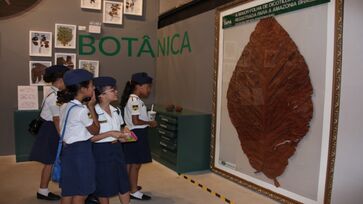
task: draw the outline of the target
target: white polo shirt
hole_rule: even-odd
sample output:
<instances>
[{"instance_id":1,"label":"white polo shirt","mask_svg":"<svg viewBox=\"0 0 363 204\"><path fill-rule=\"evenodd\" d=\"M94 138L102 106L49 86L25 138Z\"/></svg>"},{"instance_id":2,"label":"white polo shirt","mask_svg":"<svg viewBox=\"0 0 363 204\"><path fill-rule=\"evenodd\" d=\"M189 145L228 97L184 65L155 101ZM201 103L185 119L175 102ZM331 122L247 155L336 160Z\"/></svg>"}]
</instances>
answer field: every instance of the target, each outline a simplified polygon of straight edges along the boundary
<instances>
[{"instance_id":1,"label":"white polo shirt","mask_svg":"<svg viewBox=\"0 0 363 204\"><path fill-rule=\"evenodd\" d=\"M134 94L130 94L128 101L124 109L124 112L125 122L127 126L130 130L135 129L139 129L147 127L149 125L134 125L132 122L132 116L134 115L138 115L140 120L146 121L150 121L149 120L147 113L147 108L143 101L136 95Z\"/></svg>"},{"instance_id":2,"label":"white polo shirt","mask_svg":"<svg viewBox=\"0 0 363 204\"><path fill-rule=\"evenodd\" d=\"M64 124L67 114L67 113L70 108L71 107L76 104L77 106L71 109L69 113L64 136L63 141L67 144L71 144L75 142L84 141L85 141L91 138L92 136L89 132L86 127L88 127L92 125L93 121L89 112L88 108L79 101L77 100L73 100L66 104L67 105L63 113L62 112L61 123L61 134L63 131Z\"/></svg>"},{"instance_id":3,"label":"white polo shirt","mask_svg":"<svg viewBox=\"0 0 363 204\"><path fill-rule=\"evenodd\" d=\"M110 104L111 115L110 115L105 111L101 108L99 104L98 103L95 107L96 112L98 115L98 120L100 124L100 133L104 133L110 131L120 131L121 129L121 125L125 123L124 122L123 119L121 115L121 111L117 108L116 108L111 105ZM111 142L116 140L116 138L115 138L111 136L108 137L98 141L95 143Z\"/></svg>"},{"instance_id":4,"label":"white polo shirt","mask_svg":"<svg viewBox=\"0 0 363 204\"><path fill-rule=\"evenodd\" d=\"M52 86L50 92L43 102L44 104L40 115L44 120L49 121L53 121L53 117L55 117L59 116L60 112L60 108L57 104L57 94L58 90L56 87Z\"/></svg>"}]
</instances>

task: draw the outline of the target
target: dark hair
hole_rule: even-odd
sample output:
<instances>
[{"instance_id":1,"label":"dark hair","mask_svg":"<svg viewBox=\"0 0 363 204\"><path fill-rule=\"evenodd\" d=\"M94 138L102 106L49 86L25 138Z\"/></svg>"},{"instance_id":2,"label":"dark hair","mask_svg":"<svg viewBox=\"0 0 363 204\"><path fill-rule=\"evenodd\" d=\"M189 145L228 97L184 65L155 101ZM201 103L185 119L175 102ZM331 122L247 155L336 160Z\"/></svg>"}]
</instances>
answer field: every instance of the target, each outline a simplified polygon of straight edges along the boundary
<instances>
[{"instance_id":1,"label":"dark hair","mask_svg":"<svg viewBox=\"0 0 363 204\"><path fill-rule=\"evenodd\" d=\"M52 83L56 81L57 79L62 78L63 78L64 73L60 72L53 72L55 73L48 74L44 74L43 79L46 83Z\"/></svg>"},{"instance_id":2,"label":"dark hair","mask_svg":"<svg viewBox=\"0 0 363 204\"><path fill-rule=\"evenodd\" d=\"M137 85L139 84L134 81L131 80L127 82L124 89L123 93L121 97L120 107L122 111L124 109L127 103L128 99L131 93L132 94L134 92L136 85Z\"/></svg>"},{"instance_id":3,"label":"dark hair","mask_svg":"<svg viewBox=\"0 0 363 204\"><path fill-rule=\"evenodd\" d=\"M74 99L77 94L78 91L82 88L87 88L89 85L91 81L92 80L87 80L89 81L84 81L78 84L67 86L65 87L67 88L61 91L58 91L57 96L57 103L61 105L61 104L66 103Z\"/></svg>"},{"instance_id":4,"label":"dark hair","mask_svg":"<svg viewBox=\"0 0 363 204\"><path fill-rule=\"evenodd\" d=\"M95 90L95 95L97 103L100 103L99 98L100 95L104 92L106 87L110 87L116 89L116 86L109 86L97 87L96 85Z\"/></svg>"}]
</instances>

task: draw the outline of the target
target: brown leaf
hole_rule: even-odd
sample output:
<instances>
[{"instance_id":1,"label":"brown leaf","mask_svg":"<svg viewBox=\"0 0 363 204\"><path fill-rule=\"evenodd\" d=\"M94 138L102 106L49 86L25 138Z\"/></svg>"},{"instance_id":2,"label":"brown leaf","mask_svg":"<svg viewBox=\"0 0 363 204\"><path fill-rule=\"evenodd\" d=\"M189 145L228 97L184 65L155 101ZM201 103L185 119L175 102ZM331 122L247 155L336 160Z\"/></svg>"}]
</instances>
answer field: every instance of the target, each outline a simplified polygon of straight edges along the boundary
<instances>
[{"instance_id":1,"label":"brown leaf","mask_svg":"<svg viewBox=\"0 0 363 204\"><path fill-rule=\"evenodd\" d=\"M309 129L309 124L313 114L312 93L312 87L309 76L309 71L304 59L294 42L283 28L273 17L269 17L260 21L251 35L249 43L245 47L233 73L227 92L227 102L229 114L232 122L238 133L239 138L243 151L247 156L252 167L258 172L262 172L269 178L274 180L276 186L280 186L276 178L282 174L288 164L288 159L295 153L296 147L301 139L305 136Z\"/></svg>"}]
</instances>

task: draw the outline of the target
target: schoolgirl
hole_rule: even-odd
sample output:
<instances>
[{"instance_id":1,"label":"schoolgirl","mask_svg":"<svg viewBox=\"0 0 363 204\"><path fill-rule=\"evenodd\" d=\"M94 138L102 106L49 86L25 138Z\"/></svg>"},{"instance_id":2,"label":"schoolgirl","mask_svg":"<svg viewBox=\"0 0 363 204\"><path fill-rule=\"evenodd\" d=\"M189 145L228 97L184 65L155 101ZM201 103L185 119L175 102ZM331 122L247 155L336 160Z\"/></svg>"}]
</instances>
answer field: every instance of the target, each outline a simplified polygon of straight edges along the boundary
<instances>
[{"instance_id":1,"label":"schoolgirl","mask_svg":"<svg viewBox=\"0 0 363 204\"><path fill-rule=\"evenodd\" d=\"M124 123L120 109L109 104L118 100L118 93L116 87L116 80L111 77L99 77L94 79L96 99L97 103L95 107L100 125L100 134L96 135L91 139L93 142L93 151L96 164L96 190L94 195L97 196L101 204L109 204L109 197L118 195L119 199L122 204L127 204L130 202L129 191L130 189L127 170L122 145L118 140L125 141L129 134L121 132L121 127Z\"/></svg>"},{"instance_id":2,"label":"schoolgirl","mask_svg":"<svg viewBox=\"0 0 363 204\"><path fill-rule=\"evenodd\" d=\"M95 164L92 151L92 144L90 140L91 136L99 133L99 127L98 118L95 109L96 101L94 93L93 77L92 73L82 69L76 69L67 72L64 76L64 81L66 88L63 94L59 95L59 101L66 102L67 104L61 118L61 129L64 129L63 142L63 147L61 157L62 168L61 175L60 186L62 189L62 195L61 204L84 204L86 197L95 191Z\"/></svg>"},{"instance_id":3,"label":"schoolgirl","mask_svg":"<svg viewBox=\"0 0 363 204\"><path fill-rule=\"evenodd\" d=\"M152 78L143 72L133 74L131 80L127 82L121 99L121 107L124 108L124 115L126 126L137 135L138 139L136 142L123 144L129 176L130 184L130 198L141 200L149 200L151 197L142 193L139 186L137 185L139 172L141 165L152 161L150 149L147 134L147 127L156 127L157 125L156 121L149 121L147 113L147 108L141 98L147 98L149 95L151 90Z\"/></svg>"},{"instance_id":4,"label":"schoolgirl","mask_svg":"<svg viewBox=\"0 0 363 204\"><path fill-rule=\"evenodd\" d=\"M45 73L43 77L44 81L52 84L51 91L45 99L44 99L40 116L43 121L38 134L37 134L35 142L33 145L29 159L32 161L36 161L40 162L44 164L41 175L40 184L40 188L38 189L37 196L38 199L49 200L59 200L60 196L48 191L48 187L50 180L52 166L55 160L58 143L60 126L59 125L59 121L60 107L56 104L57 98L57 92L65 88L63 80L63 76L66 71L68 71L67 67L60 65L55 65L45 69Z\"/></svg>"}]
</instances>

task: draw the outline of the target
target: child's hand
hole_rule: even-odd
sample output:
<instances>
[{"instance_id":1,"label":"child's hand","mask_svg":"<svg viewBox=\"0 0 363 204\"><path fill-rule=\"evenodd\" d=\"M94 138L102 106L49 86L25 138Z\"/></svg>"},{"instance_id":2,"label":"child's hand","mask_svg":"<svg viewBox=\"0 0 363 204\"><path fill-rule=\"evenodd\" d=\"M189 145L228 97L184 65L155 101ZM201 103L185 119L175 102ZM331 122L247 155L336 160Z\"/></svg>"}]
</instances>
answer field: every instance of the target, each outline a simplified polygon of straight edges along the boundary
<instances>
[{"instance_id":1,"label":"child's hand","mask_svg":"<svg viewBox=\"0 0 363 204\"><path fill-rule=\"evenodd\" d=\"M121 133L118 139L120 142L127 142L129 137L130 133Z\"/></svg>"},{"instance_id":2,"label":"child's hand","mask_svg":"<svg viewBox=\"0 0 363 204\"><path fill-rule=\"evenodd\" d=\"M153 128L157 126L159 124L155 121L149 121L149 124L151 128Z\"/></svg>"},{"instance_id":3,"label":"child's hand","mask_svg":"<svg viewBox=\"0 0 363 204\"><path fill-rule=\"evenodd\" d=\"M122 135L123 133L119 131L110 131L110 134L113 138L118 139L121 137L122 137Z\"/></svg>"},{"instance_id":4,"label":"child's hand","mask_svg":"<svg viewBox=\"0 0 363 204\"><path fill-rule=\"evenodd\" d=\"M94 90L91 98L91 99L87 104L88 107L94 107L95 106L97 102L96 99L95 93Z\"/></svg>"}]
</instances>

